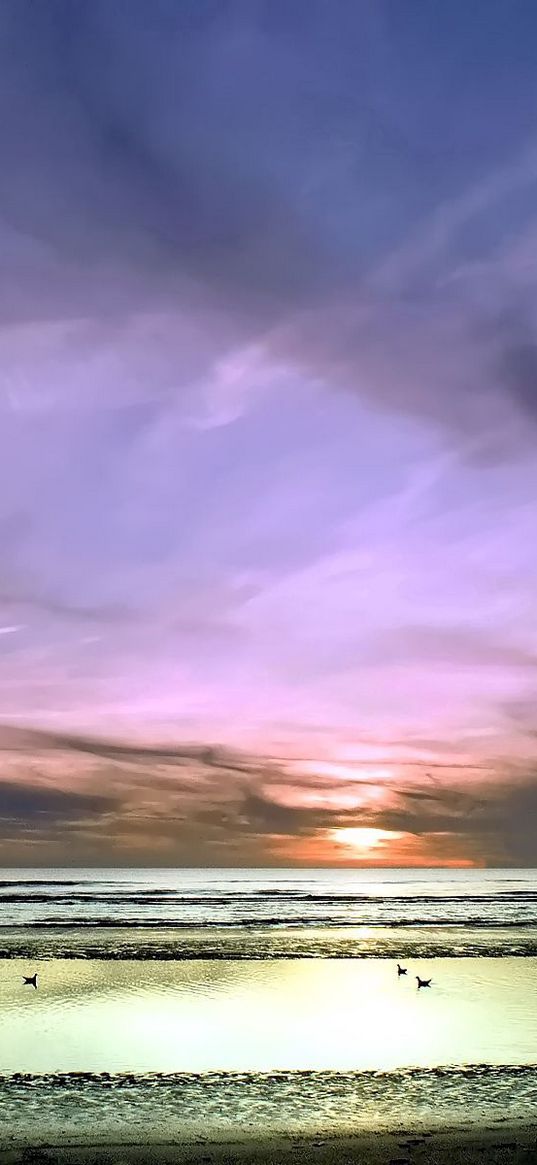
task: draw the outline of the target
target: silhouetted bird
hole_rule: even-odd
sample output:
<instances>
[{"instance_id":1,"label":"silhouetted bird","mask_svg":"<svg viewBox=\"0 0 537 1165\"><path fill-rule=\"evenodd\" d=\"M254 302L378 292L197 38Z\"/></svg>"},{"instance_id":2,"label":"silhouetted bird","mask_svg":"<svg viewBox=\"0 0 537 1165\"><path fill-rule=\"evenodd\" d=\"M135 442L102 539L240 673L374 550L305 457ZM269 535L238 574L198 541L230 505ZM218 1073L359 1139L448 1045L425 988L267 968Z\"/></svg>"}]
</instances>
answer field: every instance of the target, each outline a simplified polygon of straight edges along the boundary
<instances>
[{"instance_id":1,"label":"silhouetted bird","mask_svg":"<svg viewBox=\"0 0 537 1165\"><path fill-rule=\"evenodd\" d=\"M407 974L407 969L402 967L398 962L397 967L398 978L399 977Z\"/></svg>"},{"instance_id":2,"label":"silhouetted bird","mask_svg":"<svg viewBox=\"0 0 537 1165\"><path fill-rule=\"evenodd\" d=\"M429 987L430 986L432 981L431 979L427 980L424 980L417 976L416 977L418 985L418 989L425 987Z\"/></svg>"},{"instance_id":3,"label":"silhouetted bird","mask_svg":"<svg viewBox=\"0 0 537 1165\"><path fill-rule=\"evenodd\" d=\"M37 972L31 977L23 976L23 985L30 985L37 989Z\"/></svg>"}]
</instances>

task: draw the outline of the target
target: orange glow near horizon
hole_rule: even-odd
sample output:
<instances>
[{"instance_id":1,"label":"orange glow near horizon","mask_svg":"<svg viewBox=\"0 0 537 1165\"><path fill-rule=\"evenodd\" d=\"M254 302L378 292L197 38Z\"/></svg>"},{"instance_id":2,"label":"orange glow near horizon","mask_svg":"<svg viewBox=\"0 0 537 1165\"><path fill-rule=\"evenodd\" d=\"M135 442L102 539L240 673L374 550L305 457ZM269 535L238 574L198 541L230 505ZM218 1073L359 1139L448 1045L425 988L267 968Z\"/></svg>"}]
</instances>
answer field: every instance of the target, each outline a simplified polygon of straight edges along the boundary
<instances>
[{"instance_id":1,"label":"orange glow near horizon","mask_svg":"<svg viewBox=\"0 0 537 1165\"><path fill-rule=\"evenodd\" d=\"M273 837L273 852L281 861L290 860L299 866L335 867L396 868L482 868L486 863L478 851L470 852L455 835L443 837L436 835L422 836L367 826L359 827L343 826L317 833L316 837L305 837L291 841Z\"/></svg>"},{"instance_id":2,"label":"orange glow near horizon","mask_svg":"<svg viewBox=\"0 0 537 1165\"><path fill-rule=\"evenodd\" d=\"M331 833L331 838L338 844L356 850L361 854L366 854L372 850L376 850L385 843L399 840L403 837L402 833L367 827L335 828Z\"/></svg>"}]
</instances>

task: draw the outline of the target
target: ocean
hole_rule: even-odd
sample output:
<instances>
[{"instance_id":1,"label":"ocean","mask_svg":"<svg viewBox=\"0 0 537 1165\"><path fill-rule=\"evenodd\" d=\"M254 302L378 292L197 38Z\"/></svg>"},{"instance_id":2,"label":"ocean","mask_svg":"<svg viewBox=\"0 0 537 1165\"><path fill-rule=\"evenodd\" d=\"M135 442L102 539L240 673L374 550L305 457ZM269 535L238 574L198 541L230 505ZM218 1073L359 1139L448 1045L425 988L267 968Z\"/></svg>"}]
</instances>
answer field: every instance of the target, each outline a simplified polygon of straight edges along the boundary
<instances>
[{"instance_id":1,"label":"ocean","mask_svg":"<svg viewBox=\"0 0 537 1165\"><path fill-rule=\"evenodd\" d=\"M530 1119L537 1099L537 872L504 870L62 870L3 870L0 875L0 1116L8 1143L32 1143L66 1135L91 1138L97 1116L102 1136L129 1140L138 1122L158 1137L236 1136L239 1130L294 1129L302 1132L453 1123L464 1114L464 1123ZM418 990L415 976L432 979L431 988ZM38 970L38 990L21 981ZM397 960L407 968L407 975L397 976Z\"/></svg>"},{"instance_id":2,"label":"ocean","mask_svg":"<svg viewBox=\"0 0 537 1165\"><path fill-rule=\"evenodd\" d=\"M270 870L199 869L149 870L6 869L0 872L0 955L118 958L221 958L392 957L537 955L537 870Z\"/></svg>"}]
</instances>

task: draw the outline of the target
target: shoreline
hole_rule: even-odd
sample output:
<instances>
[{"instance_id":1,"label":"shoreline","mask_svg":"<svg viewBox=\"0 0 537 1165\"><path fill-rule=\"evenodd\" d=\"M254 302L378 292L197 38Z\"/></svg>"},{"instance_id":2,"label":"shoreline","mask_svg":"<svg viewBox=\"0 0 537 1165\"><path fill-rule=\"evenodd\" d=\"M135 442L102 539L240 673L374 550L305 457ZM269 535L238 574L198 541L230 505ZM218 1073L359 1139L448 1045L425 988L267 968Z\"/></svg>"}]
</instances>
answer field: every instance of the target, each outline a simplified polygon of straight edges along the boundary
<instances>
[{"instance_id":1,"label":"shoreline","mask_svg":"<svg viewBox=\"0 0 537 1165\"><path fill-rule=\"evenodd\" d=\"M441 1129L412 1128L387 1131L360 1131L354 1134L278 1135L255 1138L211 1141L200 1138L190 1141L115 1142L29 1143L11 1147L0 1143L0 1165L139 1165L228 1165L232 1160L244 1165L249 1162L259 1165L289 1165L293 1162L312 1162L316 1165L436 1165L518 1165L529 1165L537 1159L537 1120L533 1123L502 1124L501 1128L490 1126L452 1126Z\"/></svg>"},{"instance_id":2,"label":"shoreline","mask_svg":"<svg viewBox=\"0 0 537 1165\"><path fill-rule=\"evenodd\" d=\"M444 923L377 923L364 925L356 920L343 924L302 922L270 924L258 921L195 925L191 922L151 923L147 921L82 921L44 922L36 918L32 923L3 923L0 927L0 961L26 959L48 962L52 960L140 962L222 961L249 962L311 960L420 960L436 958L481 959L537 957L537 923L526 922Z\"/></svg>"}]
</instances>

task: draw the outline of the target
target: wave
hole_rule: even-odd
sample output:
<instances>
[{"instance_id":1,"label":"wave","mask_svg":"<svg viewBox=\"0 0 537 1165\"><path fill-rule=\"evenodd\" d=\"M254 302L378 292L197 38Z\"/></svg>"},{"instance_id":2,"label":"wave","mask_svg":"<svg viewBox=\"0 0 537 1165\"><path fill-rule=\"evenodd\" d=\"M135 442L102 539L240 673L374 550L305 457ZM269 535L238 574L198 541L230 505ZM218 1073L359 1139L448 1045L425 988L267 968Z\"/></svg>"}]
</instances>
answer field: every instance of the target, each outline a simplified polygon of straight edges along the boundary
<instances>
[{"instance_id":1,"label":"wave","mask_svg":"<svg viewBox=\"0 0 537 1165\"><path fill-rule=\"evenodd\" d=\"M42 894L43 900L97 902L144 902L148 900L168 902L171 898L179 905L225 905L243 903L258 903L260 899L282 898L293 904L303 902L325 905L381 903L387 907L393 904L407 904L413 901L422 904L493 904L537 902L537 890L500 890L492 894L478 894L416 893L412 896L377 893L320 893L280 890L263 890L210 894L203 892L196 894L184 893L174 888L143 889L137 886L135 890L127 883L102 883L106 891L95 890L95 882L88 886L83 882L52 882L48 880L22 880L18 881L0 881L0 902L13 901L28 902L27 888L47 888L48 892ZM58 888L77 887L77 893L58 894ZM32 894L32 901L40 897Z\"/></svg>"},{"instance_id":2,"label":"wave","mask_svg":"<svg viewBox=\"0 0 537 1165\"><path fill-rule=\"evenodd\" d=\"M501 871L428 871L383 877L380 871L245 871L239 879L235 872L182 870L145 871L35 871L4 870L0 884L0 903L3 927L96 928L145 927L203 930L207 927L280 930L291 928L309 930L322 926L327 929L383 926L391 929L459 926L474 930L496 926L513 929L537 925L537 871L524 871L516 875Z\"/></svg>"},{"instance_id":3,"label":"wave","mask_svg":"<svg viewBox=\"0 0 537 1165\"><path fill-rule=\"evenodd\" d=\"M268 928L275 930L301 929L352 930L359 928L379 928L396 931L407 928L419 930L434 927L440 929L457 927L467 931L498 929L514 930L537 926L537 915L519 919L504 919L499 923L479 917L473 917L462 920L446 919L441 916L380 920L376 917L361 916L353 919L322 919L305 916L293 916L285 918L274 916L254 918L250 916L199 921L192 919L181 920L160 918L153 920L138 916L99 919L86 917L74 918L71 913L64 916L52 916L46 920L31 923L32 930L77 929L121 930L139 927L145 930L157 930L167 929L195 931L243 929L247 931ZM4 930L26 929L27 923L8 923L0 926L0 939Z\"/></svg>"}]
</instances>

